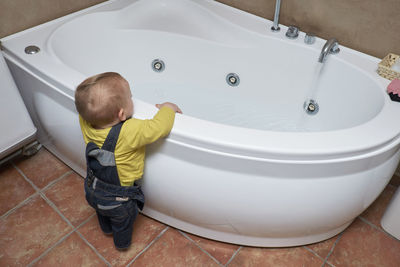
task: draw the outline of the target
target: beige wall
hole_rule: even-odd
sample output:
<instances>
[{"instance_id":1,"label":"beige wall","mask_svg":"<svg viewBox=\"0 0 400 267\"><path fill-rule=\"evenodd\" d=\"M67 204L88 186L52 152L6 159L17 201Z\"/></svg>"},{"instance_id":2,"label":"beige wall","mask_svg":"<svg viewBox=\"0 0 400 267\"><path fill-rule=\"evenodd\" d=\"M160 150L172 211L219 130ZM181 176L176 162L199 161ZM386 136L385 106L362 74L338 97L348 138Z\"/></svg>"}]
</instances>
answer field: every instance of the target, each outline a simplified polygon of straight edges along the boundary
<instances>
[{"instance_id":1,"label":"beige wall","mask_svg":"<svg viewBox=\"0 0 400 267\"><path fill-rule=\"evenodd\" d=\"M280 23L288 26L295 25L305 32L314 32L317 36L327 39L334 37L343 45L374 56L381 58L385 56L390 52L395 53L400 55L400 0L281 0ZM275 5L275 0L218 0L218 1L268 19L273 20Z\"/></svg>"},{"instance_id":2,"label":"beige wall","mask_svg":"<svg viewBox=\"0 0 400 267\"><path fill-rule=\"evenodd\" d=\"M280 22L285 25L298 25L303 32L314 32L317 36L327 39L334 37L338 39L341 44L359 51L382 58L389 52L400 54L400 0L282 0ZM76 11L106 0L0 0L0 38ZM275 0L218 0L218 1L268 19L272 20L275 6Z\"/></svg>"},{"instance_id":3,"label":"beige wall","mask_svg":"<svg viewBox=\"0 0 400 267\"><path fill-rule=\"evenodd\" d=\"M0 38L40 24L93 5L105 1L103 0L0 0Z\"/></svg>"}]
</instances>

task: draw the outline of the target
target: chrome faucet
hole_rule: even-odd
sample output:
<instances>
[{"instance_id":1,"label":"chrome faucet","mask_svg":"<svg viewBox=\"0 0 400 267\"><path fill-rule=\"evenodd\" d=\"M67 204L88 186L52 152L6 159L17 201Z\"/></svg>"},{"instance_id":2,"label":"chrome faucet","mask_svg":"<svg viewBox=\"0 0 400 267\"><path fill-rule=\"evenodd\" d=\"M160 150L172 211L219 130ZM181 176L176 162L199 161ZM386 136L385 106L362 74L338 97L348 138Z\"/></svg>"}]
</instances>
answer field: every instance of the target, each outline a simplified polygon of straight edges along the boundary
<instances>
[{"instance_id":1,"label":"chrome faucet","mask_svg":"<svg viewBox=\"0 0 400 267\"><path fill-rule=\"evenodd\" d=\"M322 63L325 62L326 58L329 54L335 54L339 53L340 49L339 50L339 45L336 39L334 38L330 38L332 39L327 40L321 51L318 61L318 62Z\"/></svg>"},{"instance_id":2,"label":"chrome faucet","mask_svg":"<svg viewBox=\"0 0 400 267\"><path fill-rule=\"evenodd\" d=\"M280 29L278 22L279 20L279 16L281 0L276 0L275 11L273 25L271 28L271 29L273 32L277 32L281 30Z\"/></svg>"}]
</instances>

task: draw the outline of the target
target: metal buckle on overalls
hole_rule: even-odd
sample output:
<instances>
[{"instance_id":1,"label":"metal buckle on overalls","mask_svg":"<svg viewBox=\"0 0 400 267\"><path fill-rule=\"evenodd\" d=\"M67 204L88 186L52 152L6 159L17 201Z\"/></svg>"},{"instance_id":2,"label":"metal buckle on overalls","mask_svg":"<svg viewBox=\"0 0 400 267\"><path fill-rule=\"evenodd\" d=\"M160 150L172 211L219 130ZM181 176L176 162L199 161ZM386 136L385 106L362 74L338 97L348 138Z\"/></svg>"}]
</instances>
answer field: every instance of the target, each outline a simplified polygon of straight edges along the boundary
<instances>
[{"instance_id":1,"label":"metal buckle on overalls","mask_svg":"<svg viewBox=\"0 0 400 267\"><path fill-rule=\"evenodd\" d=\"M116 201L121 201L122 202L130 200L129 199L129 197L116 197Z\"/></svg>"},{"instance_id":2,"label":"metal buckle on overalls","mask_svg":"<svg viewBox=\"0 0 400 267\"><path fill-rule=\"evenodd\" d=\"M92 171L90 170L89 169L87 177L86 180L87 178L87 183L89 187L91 187L95 178L95 176L94 176Z\"/></svg>"}]
</instances>

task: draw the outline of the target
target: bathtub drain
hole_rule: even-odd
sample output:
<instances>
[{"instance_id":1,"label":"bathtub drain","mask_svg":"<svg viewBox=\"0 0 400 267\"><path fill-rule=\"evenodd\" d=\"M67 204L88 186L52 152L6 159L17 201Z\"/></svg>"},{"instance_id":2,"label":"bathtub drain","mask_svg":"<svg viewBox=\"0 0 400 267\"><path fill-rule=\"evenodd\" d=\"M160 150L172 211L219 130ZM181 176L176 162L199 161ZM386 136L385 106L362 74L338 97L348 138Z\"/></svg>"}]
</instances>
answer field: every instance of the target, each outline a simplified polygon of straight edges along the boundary
<instances>
[{"instance_id":1,"label":"bathtub drain","mask_svg":"<svg viewBox=\"0 0 400 267\"><path fill-rule=\"evenodd\" d=\"M238 75L234 73L229 73L226 77L226 83L227 81L228 85L233 86L238 86L240 82L240 79Z\"/></svg>"},{"instance_id":2,"label":"bathtub drain","mask_svg":"<svg viewBox=\"0 0 400 267\"><path fill-rule=\"evenodd\" d=\"M309 99L304 102L303 106L307 114L312 115L313 115L317 114L319 110L319 106L317 102L315 100L311 99Z\"/></svg>"},{"instance_id":3,"label":"bathtub drain","mask_svg":"<svg viewBox=\"0 0 400 267\"><path fill-rule=\"evenodd\" d=\"M165 68L165 64L162 60L158 59L154 59L156 60L153 60L151 65L153 70L156 72L162 72Z\"/></svg>"},{"instance_id":4,"label":"bathtub drain","mask_svg":"<svg viewBox=\"0 0 400 267\"><path fill-rule=\"evenodd\" d=\"M28 54L35 54L39 52L40 50L40 48L34 45L29 45L31 46L27 46L25 49L25 53Z\"/></svg>"}]
</instances>

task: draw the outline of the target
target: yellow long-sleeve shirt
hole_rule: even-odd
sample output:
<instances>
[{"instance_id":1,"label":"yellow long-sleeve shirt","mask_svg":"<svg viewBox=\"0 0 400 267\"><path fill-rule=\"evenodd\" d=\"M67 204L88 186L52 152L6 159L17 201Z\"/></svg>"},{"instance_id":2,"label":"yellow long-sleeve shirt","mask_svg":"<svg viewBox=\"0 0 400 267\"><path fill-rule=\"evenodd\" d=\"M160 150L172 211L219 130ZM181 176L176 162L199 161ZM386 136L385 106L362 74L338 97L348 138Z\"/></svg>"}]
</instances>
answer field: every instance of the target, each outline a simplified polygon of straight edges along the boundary
<instances>
[{"instance_id":1,"label":"yellow long-sleeve shirt","mask_svg":"<svg viewBox=\"0 0 400 267\"><path fill-rule=\"evenodd\" d=\"M140 179L143 174L145 154L145 145L149 144L169 134L173 126L175 115L175 111L168 107L162 107L152 119L142 120L134 118L126 120L122 127L115 149L115 157L117 169L120 180L121 186L132 186L135 180ZM111 128L99 129L94 128L80 116L79 117L80 125L85 143L93 142L100 148L101 148Z\"/></svg>"}]
</instances>

